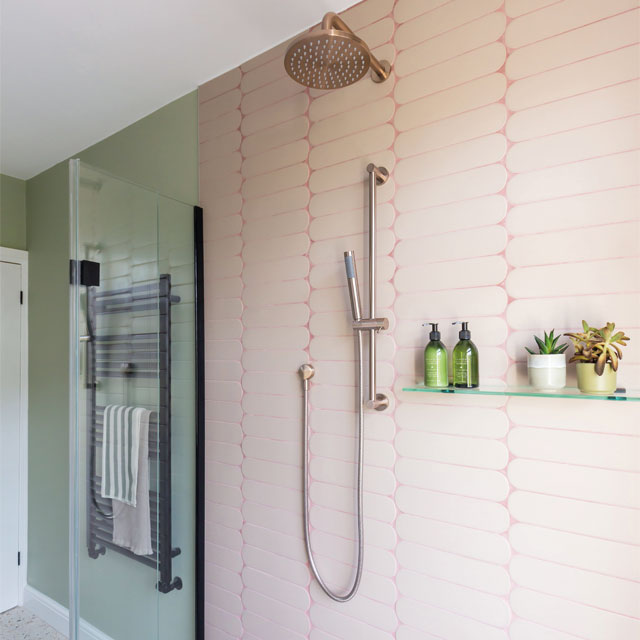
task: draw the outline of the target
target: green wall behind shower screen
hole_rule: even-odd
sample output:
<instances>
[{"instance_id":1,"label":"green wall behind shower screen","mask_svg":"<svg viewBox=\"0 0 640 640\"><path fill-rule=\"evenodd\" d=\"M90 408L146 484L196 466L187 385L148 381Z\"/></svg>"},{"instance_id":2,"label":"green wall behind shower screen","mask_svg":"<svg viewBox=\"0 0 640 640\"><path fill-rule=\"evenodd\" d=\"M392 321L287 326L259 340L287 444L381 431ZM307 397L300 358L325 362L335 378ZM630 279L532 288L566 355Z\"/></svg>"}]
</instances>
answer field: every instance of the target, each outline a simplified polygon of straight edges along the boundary
<instances>
[{"instance_id":1,"label":"green wall behind shower screen","mask_svg":"<svg viewBox=\"0 0 640 640\"><path fill-rule=\"evenodd\" d=\"M26 182L0 173L0 246L23 250L27 249L26 226Z\"/></svg>"},{"instance_id":2,"label":"green wall behind shower screen","mask_svg":"<svg viewBox=\"0 0 640 640\"><path fill-rule=\"evenodd\" d=\"M68 379L69 317L68 311L69 207L68 163L65 161L27 181L26 189L29 262L29 550L28 585L68 607L68 560L69 388ZM197 92L192 92L95 145L75 155L87 163L185 202L198 203Z\"/></svg>"}]
</instances>

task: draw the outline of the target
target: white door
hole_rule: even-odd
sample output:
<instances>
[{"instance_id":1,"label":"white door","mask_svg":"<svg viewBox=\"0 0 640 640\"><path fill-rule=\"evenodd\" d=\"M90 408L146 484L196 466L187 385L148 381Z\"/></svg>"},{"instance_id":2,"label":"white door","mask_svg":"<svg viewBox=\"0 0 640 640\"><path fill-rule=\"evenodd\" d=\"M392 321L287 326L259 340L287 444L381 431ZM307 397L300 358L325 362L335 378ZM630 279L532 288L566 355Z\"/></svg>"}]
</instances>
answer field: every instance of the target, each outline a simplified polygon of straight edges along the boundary
<instances>
[{"instance_id":1,"label":"white door","mask_svg":"<svg viewBox=\"0 0 640 640\"><path fill-rule=\"evenodd\" d=\"M19 578L18 555L19 550L20 460L21 326L21 265L0 261L0 613L17 605L19 600Z\"/></svg>"}]
</instances>

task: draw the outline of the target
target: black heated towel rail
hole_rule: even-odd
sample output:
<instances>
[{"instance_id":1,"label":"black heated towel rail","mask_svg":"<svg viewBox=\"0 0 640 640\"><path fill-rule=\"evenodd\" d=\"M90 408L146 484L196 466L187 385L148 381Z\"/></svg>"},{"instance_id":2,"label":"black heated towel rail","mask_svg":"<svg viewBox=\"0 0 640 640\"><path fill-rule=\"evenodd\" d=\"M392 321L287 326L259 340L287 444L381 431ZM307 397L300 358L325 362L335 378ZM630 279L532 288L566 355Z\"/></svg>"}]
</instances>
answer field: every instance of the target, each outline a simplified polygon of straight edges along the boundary
<instances>
[{"instance_id":1,"label":"black heated towel rail","mask_svg":"<svg viewBox=\"0 0 640 640\"><path fill-rule=\"evenodd\" d=\"M172 559L181 553L180 548L172 547L171 444L171 305L180 301L179 297L171 294L171 276L164 273L158 280L145 284L102 292L96 287L87 287L87 325L88 329L86 358L87 384L87 476L88 480L87 503L87 543L89 556L96 560L109 549L157 570L159 575L158 590L163 593L182 588L182 579L172 575ZM144 378L158 380L158 404L147 408L153 409L149 423L150 499L151 533L153 554L148 556L137 555L113 543L112 500L101 497L101 477L97 462L103 441L103 426L104 406L96 405L99 380L116 377L125 381ZM117 329L98 336L97 329L97 317L129 312L132 318L140 317L139 312L147 312L142 318L152 318L157 315L158 325L156 330L134 333L121 333Z\"/></svg>"}]
</instances>

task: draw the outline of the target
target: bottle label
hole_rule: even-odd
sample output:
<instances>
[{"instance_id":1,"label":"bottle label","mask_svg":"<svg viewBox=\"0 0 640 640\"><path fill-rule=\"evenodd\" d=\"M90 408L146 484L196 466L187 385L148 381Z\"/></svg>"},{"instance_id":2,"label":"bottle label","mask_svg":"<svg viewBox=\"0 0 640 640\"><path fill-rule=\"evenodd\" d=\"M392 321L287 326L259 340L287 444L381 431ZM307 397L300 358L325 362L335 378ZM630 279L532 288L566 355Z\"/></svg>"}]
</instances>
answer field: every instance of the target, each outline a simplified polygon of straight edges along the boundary
<instances>
[{"instance_id":1,"label":"bottle label","mask_svg":"<svg viewBox=\"0 0 640 640\"><path fill-rule=\"evenodd\" d=\"M471 383L470 376L470 364L469 360L466 356L466 354L463 354L454 358L453 366L454 370L454 383L462 383L469 384Z\"/></svg>"},{"instance_id":2,"label":"bottle label","mask_svg":"<svg viewBox=\"0 0 640 640\"><path fill-rule=\"evenodd\" d=\"M477 360L470 351L459 353L454 353L453 360L453 371L454 385L470 387L474 387L478 386L478 381Z\"/></svg>"},{"instance_id":3,"label":"bottle label","mask_svg":"<svg viewBox=\"0 0 640 640\"><path fill-rule=\"evenodd\" d=\"M448 379L446 367L446 361L436 357L428 359L425 363L425 377L427 386L448 386Z\"/></svg>"},{"instance_id":4,"label":"bottle label","mask_svg":"<svg viewBox=\"0 0 640 640\"><path fill-rule=\"evenodd\" d=\"M438 360L434 359L426 363L426 369L427 373L434 377L438 377L441 375L443 367L441 367Z\"/></svg>"}]
</instances>

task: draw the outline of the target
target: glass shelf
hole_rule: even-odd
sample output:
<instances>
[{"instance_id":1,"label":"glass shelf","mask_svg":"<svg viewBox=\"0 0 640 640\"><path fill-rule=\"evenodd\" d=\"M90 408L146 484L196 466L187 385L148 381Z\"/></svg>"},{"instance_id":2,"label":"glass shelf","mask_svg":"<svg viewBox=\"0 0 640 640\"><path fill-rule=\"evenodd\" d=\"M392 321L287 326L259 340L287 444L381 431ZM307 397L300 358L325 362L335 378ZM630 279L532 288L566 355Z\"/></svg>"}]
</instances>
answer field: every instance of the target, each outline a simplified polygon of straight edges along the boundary
<instances>
[{"instance_id":1,"label":"glass shelf","mask_svg":"<svg viewBox=\"0 0 640 640\"><path fill-rule=\"evenodd\" d=\"M580 399L589 400L624 401L640 402L640 390L631 390L617 389L612 395L594 395L582 393L578 388L569 387L556 391L539 391L527 386L514 386L494 387L484 386L468 389L450 386L446 388L432 388L426 387L421 382L412 386L403 387L401 391L410 392L418 392L487 396L541 397L546 398Z\"/></svg>"}]
</instances>

